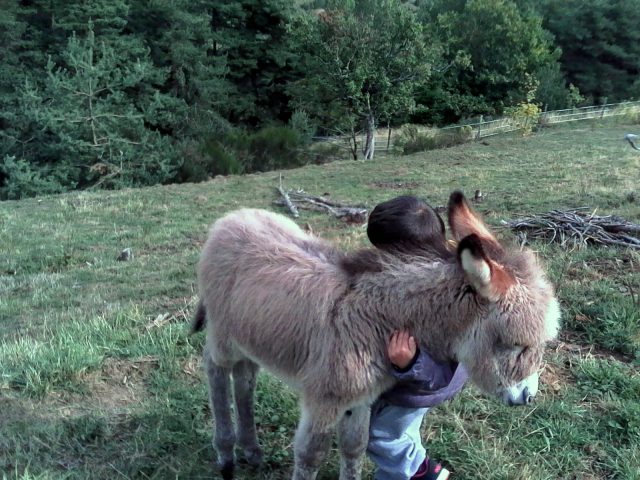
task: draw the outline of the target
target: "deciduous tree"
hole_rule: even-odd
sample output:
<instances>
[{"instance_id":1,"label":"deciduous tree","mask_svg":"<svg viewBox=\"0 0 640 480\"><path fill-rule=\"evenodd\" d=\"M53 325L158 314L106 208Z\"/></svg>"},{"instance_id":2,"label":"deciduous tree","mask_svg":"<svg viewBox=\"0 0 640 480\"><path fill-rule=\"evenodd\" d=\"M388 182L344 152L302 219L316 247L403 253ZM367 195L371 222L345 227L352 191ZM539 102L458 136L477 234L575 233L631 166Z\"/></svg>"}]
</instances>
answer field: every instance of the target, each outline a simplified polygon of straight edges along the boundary
<instances>
[{"instance_id":1,"label":"deciduous tree","mask_svg":"<svg viewBox=\"0 0 640 480\"><path fill-rule=\"evenodd\" d=\"M551 36L543 29L540 15L529 9L522 10L511 0L433 0L424 4L420 11L422 21L431 26L444 51L443 67L435 76L432 88L422 91L419 100L430 108L429 114L439 122L449 122L477 113L501 113L505 106L513 105L524 100L529 90L528 80L545 66L555 63L559 53L553 45Z\"/></svg>"},{"instance_id":2,"label":"deciduous tree","mask_svg":"<svg viewBox=\"0 0 640 480\"><path fill-rule=\"evenodd\" d=\"M297 83L293 90L298 105L321 120L325 126L338 126L350 132L362 125L367 135L363 151L365 159L373 159L375 131L380 120L388 120L398 113L411 111L415 106L413 95L416 87L428 80L432 62L432 56L425 43L421 26L410 7L396 0L357 0L350 2L330 2L326 8L301 18L296 25L301 58L304 63L305 78Z\"/></svg>"}]
</instances>

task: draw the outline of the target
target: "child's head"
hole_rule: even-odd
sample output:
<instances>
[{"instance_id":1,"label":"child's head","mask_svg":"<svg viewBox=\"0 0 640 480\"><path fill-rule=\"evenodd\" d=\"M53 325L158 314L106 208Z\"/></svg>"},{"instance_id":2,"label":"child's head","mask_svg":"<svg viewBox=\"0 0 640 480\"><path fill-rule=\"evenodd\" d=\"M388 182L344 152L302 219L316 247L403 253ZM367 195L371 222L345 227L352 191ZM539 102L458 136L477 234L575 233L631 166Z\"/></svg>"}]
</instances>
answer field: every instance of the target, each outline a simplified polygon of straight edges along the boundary
<instances>
[{"instance_id":1,"label":"child's head","mask_svg":"<svg viewBox=\"0 0 640 480\"><path fill-rule=\"evenodd\" d=\"M434 209L424 201L412 196L400 196L377 205L369 216L367 230L367 234L372 244L378 248L386 250L403 250L431 248L441 249L446 244L444 222Z\"/></svg>"}]
</instances>

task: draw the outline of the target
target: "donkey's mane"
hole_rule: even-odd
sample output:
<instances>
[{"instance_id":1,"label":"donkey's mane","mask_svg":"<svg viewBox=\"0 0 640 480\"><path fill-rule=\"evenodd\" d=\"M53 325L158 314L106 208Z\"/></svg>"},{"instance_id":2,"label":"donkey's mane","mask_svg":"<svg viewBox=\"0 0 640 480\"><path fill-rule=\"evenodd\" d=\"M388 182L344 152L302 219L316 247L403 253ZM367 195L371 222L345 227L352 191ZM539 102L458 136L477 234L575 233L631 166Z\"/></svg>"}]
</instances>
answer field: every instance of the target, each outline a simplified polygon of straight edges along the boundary
<instances>
[{"instance_id":1,"label":"donkey's mane","mask_svg":"<svg viewBox=\"0 0 640 480\"><path fill-rule=\"evenodd\" d=\"M366 248L343 254L339 260L339 267L350 277L357 277L363 274L383 272L388 264L409 263L422 260L427 261L453 262L455 259L455 253L450 250L444 245L417 245L408 243L396 245L395 249L383 250L375 248Z\"/></svg>"}]
</instances>

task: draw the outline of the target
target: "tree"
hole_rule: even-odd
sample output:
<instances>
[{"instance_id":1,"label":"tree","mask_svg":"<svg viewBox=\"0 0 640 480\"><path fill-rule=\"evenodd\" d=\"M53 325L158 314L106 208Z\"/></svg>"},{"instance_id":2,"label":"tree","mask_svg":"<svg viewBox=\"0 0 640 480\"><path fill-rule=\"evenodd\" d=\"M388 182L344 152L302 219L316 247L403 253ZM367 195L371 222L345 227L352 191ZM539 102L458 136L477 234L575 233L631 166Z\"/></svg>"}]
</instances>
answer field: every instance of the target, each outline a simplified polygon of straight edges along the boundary
<instances>
[{"instance_id":1,"label":"tree","mask_svg":"<svg viewBox=\"0 0 640 480\"><path fill-rule=\"evenodd\" d=\"M444 67L434 75L433 87L422 91L419 101L429 107L429 114L439 122L449 122L477 113L501 113L505 107L524 101L530 88L529 81L544 67L555 63L559 53L553 45L551 37L542 27L542 17L531 9L520 10L514 2L507 0L435 0L422 5L420 12L422 21L431 26L444 51Z\"/></svg>"},{"instance_id":2,"label":"tree","mask_svg":"<svg viewBox=\"0 0 640 480\"><path fill-rule=\"evenodd\" d=\"M231 2L223 0L209 1L213 43L211 53L214 58L223 58L226 63L226 78L232 86L225 97L226 113L228 119L233 123L239 123L252 127L257 127L275 121L287 122L293 110L289 106L289 96L287 92L287 85L302 75L294 67L291 41L288 29L293 10L290 0L242 0Z\"/></svg>"},{"instance_id":3,"label":"tree","mask_svg":"<svg viewBox=\"0 0 640 480\"><path fill-rule=\"evenodd\" d=\"M380 120L389 120L398 113L410 111L416 106L413 97L416 87L428 79L432 62L431 54L426 47L422 29L411 8L396 0L357 0L350 2L330 2L326 9L300 18L295 26L299 36L297 41L306 76L292 89L298 106L312 114L327 126L337 126L352 132L362 124L367 135L363 151L365 160L374 157L374 140L376 128Z\"/></svg>"},{"instance_id":4,"label":"tree","mask_svg":"<svg viewBox=\"0 0 640 480\"><path fill-rule=\"evenodd\" d=\"M20 52L24 45L21 40L28 25L18 19L18 9L15 2L1 1L2 12L0 16L0 43L3 47L3 59L0 65L0 157L4 156L15 142L14 128L19 121L18 108L18 96L15 85L25 79Z\"/></svg>"},{"instance_id":5,"label":"tree","mask_svg":"<svg viewBox=\"0 0 640 480\"><path fill-rule=\"evenodd\" d=\"M548 0L541 3L540 8L544 16L544 26L555 36L556 42L562 51L560 61L569 81L578 87L582 93L596 102L617 101L640 97L640 14L640 0L590 0L584 1L570 0L563 2Z\"/></svg>"},{"instance_id":6,"label":"tree","mask_svg":"<svg viewBox=\"0 0 640 480\"><path fill-rule=\"evenodd\" d=\"M33 138L25 141L26 147L15 155L5 157L2 169L8 178L5 182L4 196L17 197L36 192L22 191L15 186L15 181L32 178L36 183L45 178L50 179L46 186L48 191L60 191L93 185L108 187L132 186L159 183L171 179L178 165L170 139L148 125L147 119L156 111L161 110L167 98L149 86L164 81L165 72L155 69L147 57L130 58L126 51L118 51L96 38L90 21L85 37L72 35L63 54L64 66L51 61L47 63L44 87L39 88L26 81L23 88L21 103L25 117L32 125ZM131 51L140 52L140 45L134 45ZM135 101L128 95L136 91Z\"/></svg>"},{"instance_id":7,"label":"tree","mask_svg":"<svg viewBox=\"0 0 640 480\"><path fill-rule=\"evenodd\" d=\"M229 95L234 91L231 82L225 77L228 73L226 57L214 54L214 33L211 27L211 2L206 0L145 0L132 3L127 30L143 40L154 66L168 72L163 84L157 86L160 92L178 100L169 118L157 118L158 128L174 137L197 139L209 134L216 134L227 125L220 114L227 108Z\"/></svg>"}]
</instances>

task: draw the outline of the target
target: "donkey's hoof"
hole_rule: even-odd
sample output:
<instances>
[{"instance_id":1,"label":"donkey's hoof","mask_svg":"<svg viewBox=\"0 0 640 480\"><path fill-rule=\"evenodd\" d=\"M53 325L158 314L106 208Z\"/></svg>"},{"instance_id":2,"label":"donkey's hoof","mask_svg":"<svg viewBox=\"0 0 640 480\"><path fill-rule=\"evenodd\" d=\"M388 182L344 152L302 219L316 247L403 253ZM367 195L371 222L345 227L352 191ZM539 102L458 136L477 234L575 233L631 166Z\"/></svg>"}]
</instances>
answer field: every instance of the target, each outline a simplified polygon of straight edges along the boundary
<instances>
[{"instance_id":1,"label":"donkey's hoof","mask_svg":"<svg viewBox=\"0 0 640 480\"><path fill-rule=\"evenodd\" d=\"M234 476L234 462L232 461L228 461L220 465L220 470L223 480L232 480Z\"/></svg>"},{"instance_id":2,"label":"donkey's hoof","mask_svg":"<svg viewBox=\"0 0 640 480\"><path fill-rule=\"evenodd\" d=\"M262 451L259 447L252 448L243 450L243 460L249 465L253 467L257 467L261 465L263 460L263 455Z\"/></svg>"}]
</instances>

